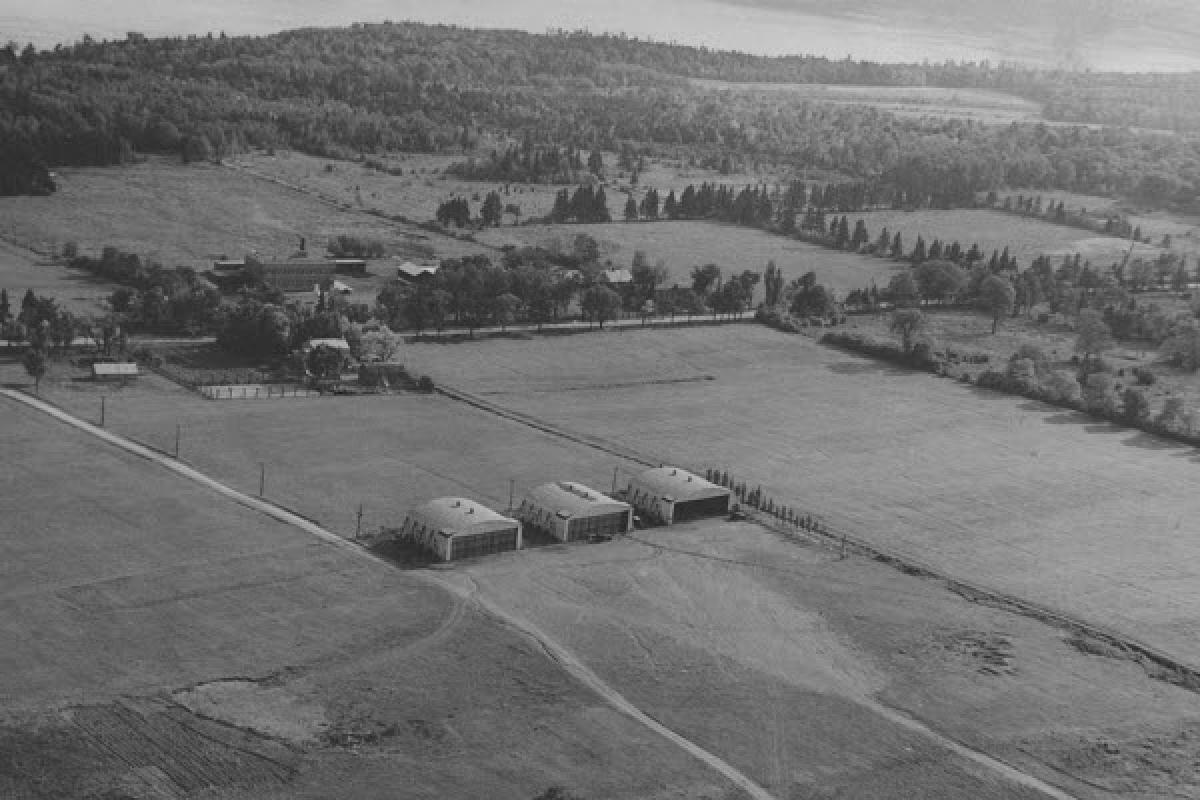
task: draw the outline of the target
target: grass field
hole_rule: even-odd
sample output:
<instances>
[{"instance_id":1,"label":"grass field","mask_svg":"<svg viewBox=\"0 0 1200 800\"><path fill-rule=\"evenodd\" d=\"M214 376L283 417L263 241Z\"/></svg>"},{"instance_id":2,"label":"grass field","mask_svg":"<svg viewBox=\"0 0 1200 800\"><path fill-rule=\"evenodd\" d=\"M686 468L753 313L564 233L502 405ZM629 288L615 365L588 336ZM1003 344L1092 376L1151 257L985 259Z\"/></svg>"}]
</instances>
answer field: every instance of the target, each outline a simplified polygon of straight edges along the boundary
<instances>
[{"instance_id":1,"label":"grass field","mask_svg":"<svg viewBox=\"0 0 1200 800\"><path fill-rule=\"evenodd\" d=\"M357 208L377 209L389 215L399 215L416 222L435 220L438 204L455 197L466 197L471 203L473 213L478 214L480 203L489 191L497 190L506 204L517 204L521 209L521 220L544 216L552 210L557 192L563 188L574 191L578 184L505 184L501 182L467 181L445 174L446 167L467 160L468 155L395 154L377 158L393 170L403 170L405 175L392 175L358 163L317 157L289 151L273 155L257 152L233 157L233 162L320 193L324 196ZM657 188L664 199L669 191L681 192L687 185L708 182L721 182L739 185L784 180L785 173L773 170L725 175L709 170L689 167L678 161L650 159L639 180L639 188ZM617 168L617 155L608 151L605 155L608 203L614 218L621 216L626 198L616 187L629 188L627 173ZM486 152L473 154L476 159L487 159L490 148ZM503 220L506 226L514 223L514 217L506 214Z\"/></svg>"},{"instance_id":2,"label":"grass field","mask_svg":"<svg viewBox=\"0 0 1200 800\"><path fill-rule=\"evenodd\" d=\"M52 774L56 797L85 796L80 786L137 786L159 768L177 782L199 773L213 798L388 797L403 774L406 797L483 796L526 799L550 784L567 786L583 797L733 798L721 781L566 680L534 646L406 574L358 562L24 410L13 408L20 425L0 432L7 450L39 453L3 477L11 499L0 517L51 535L4 538L3 637L14 637L0 662L9 714L0 719L0 752L21 756L0 769L0 787L22 787L32 773ZM1136 664L1079 653L1057 630L949 595L941 586L877 564L789 541L749 524L698 523L598 546L553 546L462 565L441 574L548 632L641 708L783 797L820 796L1038 798L897 721L893 709L1060 786L1107 780L1134 791L1199 787L1192 732L1200 730L1200 696L1146 679ZM283 453L298 435L316 457L297 464L298 507L307 513L338 506L346 491L330 475L347 470L373 492L412 492L382 452L391 449L447 480L473 479L490 446L477 444L485 427L503 435L505 426L484 414L434 398L448 412L441 419L406 405L365 417L338 401L322 409L320 426L296 404L204 403L223 412L224 425L206 431L208 447L224 447L277 416L285 422L261 434ZM562 449L602 462L595 452L523 430L520 459L563 470ZM196 416L183 398L147 383L139 418L156 405ZM222 478L238 478L228 461L189 457ZM95 737L112 751L107 761L88 749ZM153 736L154 749L132 751L130 741ZM87 648L115 655L96 662L83 657ZM131 431L141 423L117 417L112 427ZM367 436L386 439L380 452L363 445ZM140 769L114 765L112 753Z\"/></svg>"},{"instance_id":3,"label":"grass field","mask_svg":"<svg viewBox=\"0 0 1200 800\"><path fill-rule=\"evenodd\" d=\"M1042 109L1039 103L998 91L917 86L858 86L825 84L743 83L693 78L692 83L703 88L744 92L785 93L794 98L823 103L867 105L902 116L925 116L975 120L982 123L1006 125L1015 122L1042 122Z\"/></svg>"},{"instance_id":4,"label":"grass field","mask_svg":"<svg viewBox=\"0 0 1200 800\"><path fill-rule=\"evenodd\" d=\"M1125 630L1194 662L1200 662L1196 620L1200 613L1193 525L1197 455L1191 449L1068 412L881 365L757 326L735 326L723 329L610 334L551 341L478 343L451 351L432 346L411 346L404 356L410 366L442 382L476 393L496 393L499 404L662 459L726 468L783 502L800 504L865 537L962 576ZM683 374L712 375L716 380L662 384L652 381ZM557 380L564 390L590 386L588 391L552 391Z\"/></svg>"},{"instance_id":5,"label":"grass field","mask_svg":"<svg viewBox=\"0 0 1200 800\"><path fill-rule=\"evenodd\" d=\"M0 288L7 290L12 307L19 309L21 299L27 290L33 290L36 294L54 296L61 306L75 313L94 314L102 311L103 304L115 287L80 271L70 270L40 258L31 251L0 240Z\"/></svg>"},{"instance_id":6,"label":"grass field","mask_svg":"<svg viewBox=\"0 0 1200 800\"><path fill-rule=\"evenodd\" d=\"M478 240L498 245L509 244L548 245L556 242L568 247L576 235L588 234L601 244L602 258L620 266L629 266L636 250L644 251L651 264L662 259L669 271L668 284L690 285L692 267L715 262L727 276L747 269L761 273L769 260L774 260L789 281L809 271L815 271L819 281L834 289L843 290L868 286L873 282L883 285L903 266L886 260L831 250L753 229L700 221L664 222L614 223L606 225L542 225L492 229L479 233ZM763 291L761 282L756 289L756 300L760 300Z\"/></svg>"},{"instance_id":7,"label":"grass field","mask_svg":"<svg viewBox=\"0 0 1200 800\"><path fill-rule=\"evenodd\" d=\"M994 250L1002 252L1005 247L1018 259L1021 269L1028 267L1031 261L1040 255L1066 255L1078 252L1095 266L1106 268L1112 263L1121 261L1129 249L1129 241L1114 237L1097 236L1083 230L1001 212L982 210L953 210L949 211L878 211L847 215L852 228L857 219L863 218L873 241L885 226L893 236L900 231L907 251L914 247L918 235L923 236L928 246L935 238L947 245L957 240L965 251L975 242L988 258ZM1160 248L1138 244L1133 255L1153 259L1161 252Z\"/></svg>"},{"instance_id":8,"label":"grass field","mask_svg":"<svg viewBox=\"0 0 1200 800\"><path fill-rule=\"evenodd\" d=\"M144 163L118 168L62 169L59 174L59 191L48 197L0 197L0 234L10 241L42 253L54 253L68 242L77 242L82 252L97 252L108 244L167 264L208 268L213 259L225 256L236 258L255 251L265 259L290 258L305 236L310 254L322 258L327 240L341 234L382 240L392 255L419 255L431 246L452 255L478 251L477 247L352 211L341 210L315 198L231 169L209 165L182 166L172 160L152 159Z\"/></svg>"},{"instance_id":9,"label":"grass field","mask_svg":"<svg viewBox=\"0 0 1200 800\"><path fill-rule=\"evenodd\" d=\"M677 748L611 709L565 675L530 642L411 575L353 557L5 399L0 441L6 452L23 454L0 468L0 797L197 796L227 798L395 797L398 784L410 798L486 797L527 800L553 784L593 791L596 798L728 797L729 787Z\"/></svg>"}]
</instances>

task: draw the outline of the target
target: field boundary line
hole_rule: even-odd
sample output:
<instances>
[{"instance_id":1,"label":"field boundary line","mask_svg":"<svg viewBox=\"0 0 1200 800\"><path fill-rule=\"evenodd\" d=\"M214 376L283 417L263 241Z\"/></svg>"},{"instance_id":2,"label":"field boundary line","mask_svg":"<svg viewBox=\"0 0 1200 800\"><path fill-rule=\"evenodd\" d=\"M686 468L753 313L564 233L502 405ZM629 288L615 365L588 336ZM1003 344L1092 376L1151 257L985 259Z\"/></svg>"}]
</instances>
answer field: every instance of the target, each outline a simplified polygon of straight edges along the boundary
<instances>
[{"instance_id":1,"label":"field boundary line","mask_svg":"<svg viewBox=\"0 0 1200 800\"><path fill-rule=\"evenodd\" d=\"M988 605L1022 615L1066 631L1085 634L1118 649L1126 659L1140 664L1150 677L1200 693L1200 669L1163 650L1103 624L1089 621L1066 612L954 576L915 557L874 544L842 528L823 523L819 531L802 531L772 524L756 509L743 503L744 508L758 525L788 535L803 535L812 541L840 548L844 546L908 574L942 582L947 589L971 602ZM446 397L560 438L652 468L666 462L613 443L573 432L523 413L515 411L451 387L440 386L435 390Z\"/></svg>"},{"instance_id":2,"label":"field boundary line","mask_svg":"<svg viewBox=\"0 0 1200 800\"><path fill-rule=\"evenodd\" d=\"M394 566L385 559L372 553L364 547L271 502L249 496L171 457L78 418L42 400L12 389L0 389L0 395L44 413L72 427L96 437L120 449L138 456L208 488L245 507L297 528L327 543L369 561L394 571ZM724 760L649 716L599 677L572 653L529 622L504 610L477 592L466 592L467 598L497 620L536 641L549 658L575 679L596 693L612 707L664 737L721 774L756 800L777 800L772 794ZM459 596L465 592L430 572L415 570L407 573Z\"/></svg>"}]
</instances>

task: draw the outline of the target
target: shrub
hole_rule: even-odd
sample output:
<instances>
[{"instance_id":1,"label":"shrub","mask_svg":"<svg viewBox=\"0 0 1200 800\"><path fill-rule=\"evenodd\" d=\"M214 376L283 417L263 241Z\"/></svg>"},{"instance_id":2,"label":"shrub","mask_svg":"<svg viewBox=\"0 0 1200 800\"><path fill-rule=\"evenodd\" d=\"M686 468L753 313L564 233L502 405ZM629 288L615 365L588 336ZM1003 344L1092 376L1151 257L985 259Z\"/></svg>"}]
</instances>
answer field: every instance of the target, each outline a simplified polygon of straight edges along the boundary
<instances>
[{"instance_id":1,"label":"shrub","mask_svg":"<svg viewBox=\"0 0 1200 800\"><path fill-rule=\"evenodd\" d=\"M1157 376L1149 367L1133 367L1132 372L1139 385L1148 386L1155 384Z\"/></svg>"},{"instance_id":2,"label":"shrub","mask_svg":"<svg viewBox=\"0 0 1200 800\"><path fill-rule=\"evenodd\" d=\"M1129 423L1138 424L1147 419L1149 415L1149 403L1143 392L1133 388L1127 388L1122 394L1122 415Z\"/></svg>"},{"instance_id":3,"label":"shrub","mask_svg":"<svg viewBox=\"0 0 1200 800\"><path fill-rule=\"evenodd\" d=\"M418 381L418 389L423 392L431 393L436 389L433 380L427 375L421 375Z\"/></svg>"}]
</instances>

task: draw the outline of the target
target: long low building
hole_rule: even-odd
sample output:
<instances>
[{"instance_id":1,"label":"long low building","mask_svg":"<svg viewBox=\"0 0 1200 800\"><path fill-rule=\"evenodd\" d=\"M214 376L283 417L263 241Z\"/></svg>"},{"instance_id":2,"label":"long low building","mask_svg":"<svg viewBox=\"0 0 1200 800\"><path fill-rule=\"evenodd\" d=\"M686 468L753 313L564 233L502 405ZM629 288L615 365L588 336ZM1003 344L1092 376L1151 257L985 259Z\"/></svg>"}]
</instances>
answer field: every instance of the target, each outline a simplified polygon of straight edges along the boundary
<instances>
[{"instance_id":1,"label":"long low building","mask_svg":"<svg viewBox=\"0 0 1200 800\"><path fill-rule=\"evenodd\" d=\"M608 536L632 530L633 509L629 504L615 500L584 485L568 481L545 483L530 490L523 499L516 513L524 524L545 531L561 542L587 540L594 536Z\"/></svg>"},{"instance_id":2,"label":"long low building","mask_svg":"<svg viewBox=\"0 0 1200 800\"><path fill-rule=\"evenodd\" d=\"M704 517L722 515L729 512L732 496L730 490L676 467L664 466L648 470L632 478L628 486L627 499L634 507L652 520L668 524Z\"/></svg>"},{"instance_id":3,"label":"long low building","mask_svg":"<svg viewBox=\"0 0 1200 800\"><path fill-rule=\"evenodd\" d=\"M408 512L400 531L400 538L414 542L442 561L450 561L520 549L522 545L522 529L519 521L504 516L480 504L465 498L447 497L435 499Z\"/></svg>"}]
</instances>

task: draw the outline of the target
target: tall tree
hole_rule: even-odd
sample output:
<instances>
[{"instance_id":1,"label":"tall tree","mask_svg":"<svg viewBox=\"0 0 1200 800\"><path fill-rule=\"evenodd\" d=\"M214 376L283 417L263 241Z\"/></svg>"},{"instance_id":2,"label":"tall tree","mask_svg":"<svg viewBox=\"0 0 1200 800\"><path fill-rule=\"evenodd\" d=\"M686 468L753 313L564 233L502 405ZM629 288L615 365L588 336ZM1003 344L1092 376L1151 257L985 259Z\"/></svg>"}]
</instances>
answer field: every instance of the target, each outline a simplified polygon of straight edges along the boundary
<instances>
[{"instance_id":1,"label":"tall tree","mask_svg":"<svg viewBox=\"0 0 1200 800\"><path fill-rule=\"evenodd\" d=\"M992 317L992 334L996 334L999 320L1011 311L1015 293L1011 282L1006 279L996 275L990 275L981 284L978 297L978 302L981 308Z\"/></svg>"},{"instance_id":2,"label":"tall tree","mask_svg":"<svg viewBox=\"0 0 1200 800\"><path fill-rule=\"evenodd\" d=\"M586 290L581 298L581 309L587 318L596 320L602 330L605 321L614 318L620 307L620 296L609 287L596 285Z\"/></svg>"},{"instance_id":3,"label":"tall tree","mask_svg":"<svg viewBox=\"0 0 1200 800\"><path fill-rule=\"evenodd\" d=\"M890 330L901 336L903 351L907 354L912 352L917 336L927 328L927 321L925 316L919 309L901 309L894 312L890 324Z\"/></svg>"}]
</instances>

